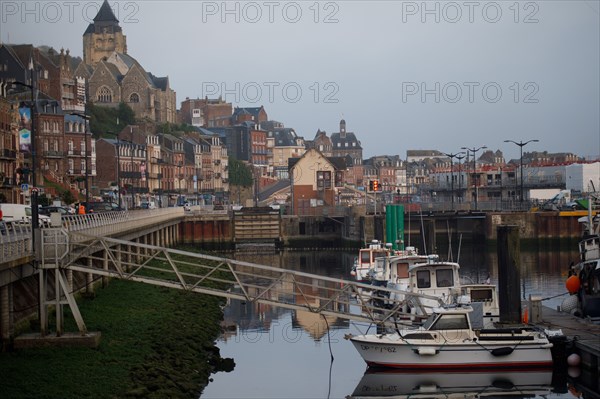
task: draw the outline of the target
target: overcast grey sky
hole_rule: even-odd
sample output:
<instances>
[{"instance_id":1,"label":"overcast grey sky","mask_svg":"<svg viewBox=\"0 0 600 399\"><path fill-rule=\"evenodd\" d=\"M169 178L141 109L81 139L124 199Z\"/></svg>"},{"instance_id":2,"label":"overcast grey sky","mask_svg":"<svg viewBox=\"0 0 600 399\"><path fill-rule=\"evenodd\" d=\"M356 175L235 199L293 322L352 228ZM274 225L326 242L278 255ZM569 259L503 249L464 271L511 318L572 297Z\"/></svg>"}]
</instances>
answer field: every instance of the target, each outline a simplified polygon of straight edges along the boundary
<instances>
[{"instance_id":1,"label":"overcast grey sky","mask_svg":"<svg viewBox=\"0 0 600 399\"><path fill-rule=\"evenodd\" d=\"M109 1L127 37L128 53L139 61L146 70L158 76L168 76L179 103L187 97L222 97L238 106L265 106L270 119L281 121L307 139L312 139L318 129L336 133L341 117L347 121L347 130L355 132L363 145L365 157L384 154L405 156L408 149L432 149L456 153L463 147L486 147L504 152L507 159L519 157L518 146L502 141L540 139L526 146L525 151L571 152L588 157L600 156L600 6L598 0L573 1L266 1ZM82 56L82 35L102 2L74 1L1 1L0 38L2 42L43 44L71 50L71 54Z\"/></svg>"}]
</instances>

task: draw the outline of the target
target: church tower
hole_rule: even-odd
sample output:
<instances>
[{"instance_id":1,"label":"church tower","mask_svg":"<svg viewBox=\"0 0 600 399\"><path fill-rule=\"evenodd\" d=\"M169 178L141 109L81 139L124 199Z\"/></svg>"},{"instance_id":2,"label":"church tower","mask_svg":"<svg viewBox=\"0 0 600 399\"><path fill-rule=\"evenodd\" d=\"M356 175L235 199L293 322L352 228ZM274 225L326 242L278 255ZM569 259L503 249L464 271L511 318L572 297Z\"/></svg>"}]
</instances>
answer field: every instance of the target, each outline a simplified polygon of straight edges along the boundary
<instances>
[{"instance_id":1,"label":"church tower","mask_svg":"<svg viewBox=\"0 0 600 399\"><path fill-rule=\"evenodd\" d=\"M126 37L123 33L118 20L115 16L107 0L105 0L100 8L98 13L86 30L83 35L83 60L85 64L91 65L95 65L100 61L107 58L114 52L127 54Z\"/></svg>"}]
</instances>

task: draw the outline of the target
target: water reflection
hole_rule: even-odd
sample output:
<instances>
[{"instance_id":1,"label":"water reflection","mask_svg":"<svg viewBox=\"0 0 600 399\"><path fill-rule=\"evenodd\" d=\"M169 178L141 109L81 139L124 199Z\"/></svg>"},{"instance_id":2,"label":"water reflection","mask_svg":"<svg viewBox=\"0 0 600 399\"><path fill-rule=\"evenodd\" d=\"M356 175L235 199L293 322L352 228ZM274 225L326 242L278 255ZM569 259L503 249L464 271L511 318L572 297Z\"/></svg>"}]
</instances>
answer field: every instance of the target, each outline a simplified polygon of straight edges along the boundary
<instances>
[{"instance_id":1,"label":"water reflection","mask_svg":"<svg viewBox=\"0 0 600 399\"><path fill-rule=\"evenodd\" d=\"M329 329L334 330L342 328L348 328L349 324L348 320L330 316L321 316L320 314L307 311L297 310L293 311L285 308L257 303L251 303L232 299L224 309L224 318L222 323L224 332L220 338L225 342L237 336L238 341L257 334L274 334L280 332L283 338L298 335L294 330L301 330L306 333L315 341L321 340Z\"/></svg>"},{"instance_id":2,"label":"water reflection","mask_svg":"<svg viewBox=\"0 0 600 399\"><path fill-rule=\"evenodd\" d=\"M364 398L446 398L453 398L502 397L521 398L539 396L546 396L554 391L552 384L552 370L527 371L529 370L466 373L462 372L427 373L404 372L380 370L368 370L364 375L349 398L355 399Z\"/></svg>"}]
</instances>

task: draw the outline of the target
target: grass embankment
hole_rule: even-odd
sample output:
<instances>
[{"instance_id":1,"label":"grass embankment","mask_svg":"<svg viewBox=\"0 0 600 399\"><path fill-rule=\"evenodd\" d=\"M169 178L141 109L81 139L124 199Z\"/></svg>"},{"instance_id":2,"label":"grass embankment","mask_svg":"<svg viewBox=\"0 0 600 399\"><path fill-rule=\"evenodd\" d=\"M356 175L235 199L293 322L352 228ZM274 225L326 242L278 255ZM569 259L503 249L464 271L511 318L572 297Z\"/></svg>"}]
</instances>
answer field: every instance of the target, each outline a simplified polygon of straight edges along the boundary
<instances>
[{"instance_id":1,"label":"grass embankment","mask_svg":"<svg viewBox=\"0 0 600 399\"><path fill-rule=\"evenodd\" d=\"M99 289L95 298L79 300L79 306L89 331L100 331L103 335L98 349L78 348L49 348L29 350L0 354L0 397L5 398L103 398L126 397L161 398L197 398L208 381L211 372L224 367L232 367L233 361L221 359L214 342L220 332L220 321L222 317L219 298L133 282L112 280L107 288ZM68 331L77 331L73 322Z\"/></svg>"}]
</instances>

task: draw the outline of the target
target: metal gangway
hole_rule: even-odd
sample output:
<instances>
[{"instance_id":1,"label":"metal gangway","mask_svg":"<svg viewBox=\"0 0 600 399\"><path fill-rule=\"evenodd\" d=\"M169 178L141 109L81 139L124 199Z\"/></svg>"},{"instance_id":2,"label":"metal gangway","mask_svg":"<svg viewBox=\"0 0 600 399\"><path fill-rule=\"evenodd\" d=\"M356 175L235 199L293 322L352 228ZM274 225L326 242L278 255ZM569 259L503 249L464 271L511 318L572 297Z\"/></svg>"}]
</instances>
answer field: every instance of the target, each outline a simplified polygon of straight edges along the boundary
<instances>
[{"instance_id":1,"label":"metal gangway","mask_svg":"<svg viewBox=\"0 0 600 399\"><path fill-rule=\"evenodd\" d=\"M87 334L85 323L70 289L66 273L71 270L112 278L121 279L250 302L273 305L295 310L302 310L329 316L381 325L395 325L415 321L416 314L425 315L430 313L424 302L440 304L440 298L376 287L376 292L385 298L391 294L394 299L371 301L374 286L351 281L198 253L151 245L114 238L94 236L84 232L66 232L61 229L51 229L43 231L42 255L39 261L40 283L40 316L42 332L47 331L49 308L55 306L57 335L62 334L64 326L63 305L69 306L81 334Z\"/></svg>"}]
</instances>

